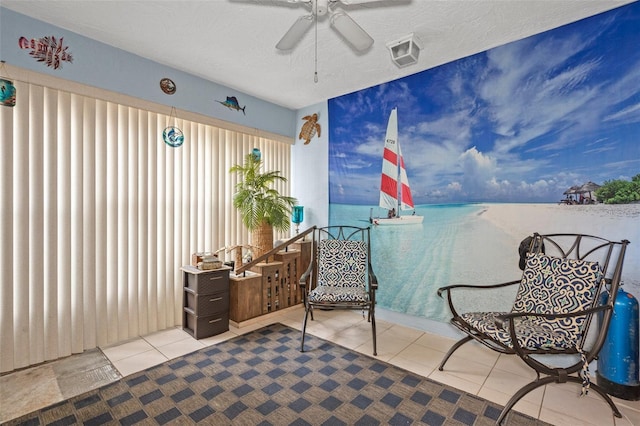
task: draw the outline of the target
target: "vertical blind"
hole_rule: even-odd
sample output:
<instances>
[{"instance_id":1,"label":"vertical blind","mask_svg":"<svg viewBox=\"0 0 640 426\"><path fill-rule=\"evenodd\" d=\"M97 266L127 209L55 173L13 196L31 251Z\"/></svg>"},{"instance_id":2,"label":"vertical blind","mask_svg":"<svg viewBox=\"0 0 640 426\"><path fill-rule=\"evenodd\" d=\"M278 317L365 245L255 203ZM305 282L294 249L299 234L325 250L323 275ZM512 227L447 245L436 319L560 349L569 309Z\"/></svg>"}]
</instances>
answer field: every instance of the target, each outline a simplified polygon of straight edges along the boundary
<instances>
[{"instance_id":1,"label":"vertical blind","mask_svg":"<svg viewBox=\"0 0 640 426\"><path fill-rule=\"evenodd\" d=\"M231 202L237 177L228 173L231 166L240 162L254 148L261 149L266 170L280 170L287 178L290 174L290 144L159 113L17 80L17 104L14 108L0 107L0 135L3 149L0 170L1 225L0 260L1 291L0 296L0 372L5 372L182 324L182 279L179 267L189 262L191 253L249 242L249 236ZM177 125L185 135L185 143L176 149L163 143L162 132L169 125ZM289 183L280 183L277 189L289 196Z\"/></svg>"}]
</instances>

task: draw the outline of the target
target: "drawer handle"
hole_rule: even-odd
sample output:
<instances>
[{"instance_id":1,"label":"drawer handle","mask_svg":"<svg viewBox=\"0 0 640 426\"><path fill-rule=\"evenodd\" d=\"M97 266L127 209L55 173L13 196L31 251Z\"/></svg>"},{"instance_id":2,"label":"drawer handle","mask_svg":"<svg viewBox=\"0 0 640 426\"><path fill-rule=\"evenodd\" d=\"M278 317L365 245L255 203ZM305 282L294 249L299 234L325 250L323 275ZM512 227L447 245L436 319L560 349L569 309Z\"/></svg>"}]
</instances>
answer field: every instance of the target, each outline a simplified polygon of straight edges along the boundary
<instances>
[{"instance_id":1,"label":"drawer handle","mask_svg":"<svg viewBox=\"0 0 640 426\"><path fill-rule=\"evenodd\" d=\"M222 279L222 277L220 276L213 276L215 277L211 277L210 280L211 281Z\"/></svg>"},{"instance_id":2,"label":"drawer handle","mask_svg":"<svg viewBox=\"0 0 640 426\"><path fill-rule=\"evenodd\" d=\"M222 321L222 318L219 318L215 319L209 321L210 325L212 323L214 323Z\"/></svg>"},{"instance_id":3,"label":"drawer handle","mask_svg":"<svg viewBox=\"0 0 640 426\"><path fill-rule=\"evenodd\" d=\"M214 302L221 301L222 299L222 297L217 297L209 300L210 302Z\"/></svg>"}]
</instances>

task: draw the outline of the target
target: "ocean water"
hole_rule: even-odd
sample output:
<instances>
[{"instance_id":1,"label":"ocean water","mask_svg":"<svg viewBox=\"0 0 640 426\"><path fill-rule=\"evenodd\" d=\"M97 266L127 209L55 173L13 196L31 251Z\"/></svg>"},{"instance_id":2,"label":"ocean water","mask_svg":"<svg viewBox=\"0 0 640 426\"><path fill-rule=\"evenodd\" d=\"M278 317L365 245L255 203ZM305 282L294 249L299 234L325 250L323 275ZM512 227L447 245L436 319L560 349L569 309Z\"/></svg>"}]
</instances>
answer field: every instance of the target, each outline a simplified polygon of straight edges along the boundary
<instances>
[{"instance_id":1,"label":"ocean water","mask_svg":"<svg viewBox=\"0 0 640 426\"><path fill-rule=\"evenodd\" d=\"M448 322L451 316L446 301L436 294L439 287L455 284L484 285L519 280L522 273L518 267L518 247L521 240L532 232L575 232L606 236L611 239L628 239L632 242L627 251L623 273L624 289L636 297L640 297L640 229L638 224L640 205L607 206L601 205L573 209L553 204L525 205L501 205L508 208L517 208L513 214L537 218L525 221L532 229L519 224L517 229L510 229L502 223L497 224L482 217L491 204L417 205L416 213L425 217L423 223L416 225L377 226L369 224L369 217L372 207L375 216L380 209L372 206L330 204L329 221L333 225L371 226L372 264L378 280L377 306L395 312L439 322ZM486 291L460 291L454 302L461 312L466 310L509 311L513 302L517 285L505 289Z\"/></svg>"},{"instance_id":2,"label":"ocean water","mask_svg":"<svg viewBox=\"0 0 640 426\"><path fill-rule=\"evenodd\" d=\"M455 204L417 206L416 214L424 216L423 224L412 225L384 226L371 225L372 262L379 284L377 295L378 306L393 311L446 323L451 316L444 299L437 296L437 287L460 283L489 284L517 279L520 272L518 268L517 242L485 220L479 219L485 207L477 204ZM368 226L371 206L330 204L330 225ZM487 309L509 309L515 295L514 290L506 292L486 294L483 306ZM512 252L513 256L503 256L507 250Z\"/></svg>"}]
</instances>

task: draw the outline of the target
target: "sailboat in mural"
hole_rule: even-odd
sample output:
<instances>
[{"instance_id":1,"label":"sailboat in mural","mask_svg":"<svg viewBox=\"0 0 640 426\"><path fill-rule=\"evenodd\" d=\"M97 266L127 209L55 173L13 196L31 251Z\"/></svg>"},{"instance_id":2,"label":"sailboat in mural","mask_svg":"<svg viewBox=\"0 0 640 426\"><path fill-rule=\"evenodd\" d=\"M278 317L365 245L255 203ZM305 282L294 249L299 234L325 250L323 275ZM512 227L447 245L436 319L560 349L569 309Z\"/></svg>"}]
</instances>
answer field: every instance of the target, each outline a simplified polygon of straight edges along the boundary
<instances>
[{"instance_id":1,"label":"sailboat in mural","mask_svg":"<svg viewBox=\"0 0 640 426\"><path fill-rule=\"evenodd\" d=\"M390 113L385 140L381 178L379 206L387 210L387 217L373 217L373 213L370 214L370 222L376 225L393 225L420 224L423 220L423 216L416 215L412 195L398 138L397 108L394 108ZM400 210L414 210L412 215L400 215Z\"/></svg>"}]
</instances>

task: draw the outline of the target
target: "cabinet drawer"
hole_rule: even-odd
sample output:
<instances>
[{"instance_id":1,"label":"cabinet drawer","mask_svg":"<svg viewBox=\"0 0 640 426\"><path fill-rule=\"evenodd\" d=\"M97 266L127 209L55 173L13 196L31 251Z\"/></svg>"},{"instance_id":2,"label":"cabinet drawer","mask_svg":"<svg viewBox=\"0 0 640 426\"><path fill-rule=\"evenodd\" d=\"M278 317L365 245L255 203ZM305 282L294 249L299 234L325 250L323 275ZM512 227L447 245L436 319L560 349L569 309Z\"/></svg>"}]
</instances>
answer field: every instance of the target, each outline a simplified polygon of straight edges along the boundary
<instances>
[{"instance_id":1,"label":"cabinet drawer","mask_svg":"<svg viewBox=\"0 0 640 426\"><path fill-rule=\"evenodd\" d=\"M228 278L229 270L215 270L210 272L205 272L194 274L187 273L185 286L196 293L201 294L209 294L224 291L228 291Z\"/></svg>"},{"instance_id":2,"label":"cabinet drawer","mask_svg":"<svg viewBox=\"0 0 640 426\"><path fill-rule=\"evenodd\" d=\"M205 338L225 332L229 330L229 320L227 312L203 317L194 315L196 314L185 311L183 315L183 329L187 332L191 334L197 339Z\"/></svg>"},{"instance_id":3,"label":"cabinet drawer","mask_svg":"<svg viewBox=\"0 0 640 426\"><path fill-rule=\"evenodd\" d=\"M201 295L203 294L195 294L187 291L185 293L186 301L185 306L194 312L198 316L202 316L225 312L229 309L229 293L227 292Z\"/></svg>"}]
</instances>

